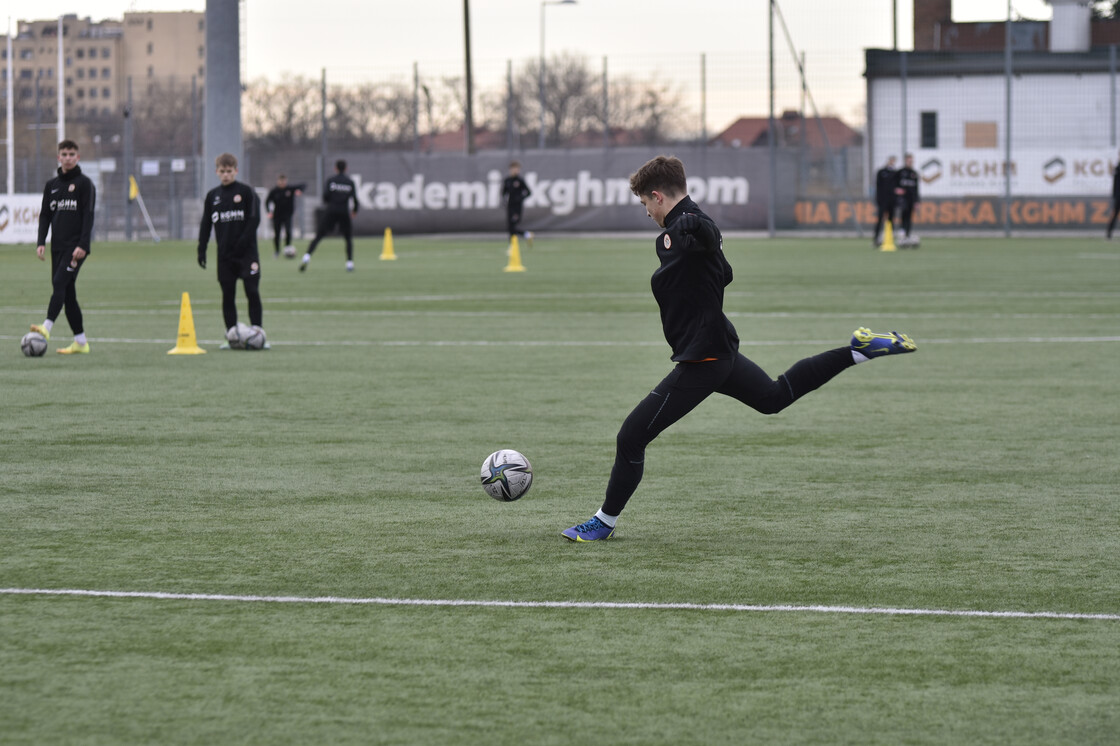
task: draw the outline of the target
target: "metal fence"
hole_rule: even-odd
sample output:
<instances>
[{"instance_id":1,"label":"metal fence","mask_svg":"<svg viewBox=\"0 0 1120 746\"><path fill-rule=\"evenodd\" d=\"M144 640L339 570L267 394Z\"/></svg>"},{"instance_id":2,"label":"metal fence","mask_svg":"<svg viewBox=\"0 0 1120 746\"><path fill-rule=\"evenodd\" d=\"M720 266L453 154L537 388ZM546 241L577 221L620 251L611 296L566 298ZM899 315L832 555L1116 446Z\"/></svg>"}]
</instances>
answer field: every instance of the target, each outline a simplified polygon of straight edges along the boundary
<instances>
[{"instance_id":1,"label":"metal fence","mask_svg":"<svg viewBox=\"0 0 1120 746\"><path fill-rule=\"evenodd\" d=\"M634 158L685 148L715 152L705 163L719 163L719 153L748 149L768 155L736 162L782 164L776 172L743 174L751 184L769 184L765 194L753 189L749 198L772 206L768 221L728 228L863 232L874 224L873 176L888 156L914 152L923 199L915 221L927 230L1068 228L1097 230L1106 220L1117 145L1116 52L1114 46L1073 54L944 53L838 49L807 57L790 47L768 50L682 56L586 58L564 54L538 59L480 61L472 69L472 122L465 121L466 82L461 63L405 63L398 67L326 70L318 80L249 81L242 99L245 145L239 178L267 191L279 171L308 188L297 225L308 225L321 185L337 157L394 154L419 174L433 167L432 180L473 167L454 160L487 157L488 169L505 159L564 164L555 154L631 149ZM125 156L131 128L157 128L159 122L98 121L95 148L83 143L83 167L100 179L98 230L103 237L144 238L150 232L136 202L129 202L128 174L134 175L155 231L162 237L189 238L195 234L202 194L216 183L211 165L202 163L197 138L179 131L168 153ZM50 174L54 156L25 150L15 160L16 191L38 192ZM192 99L190 133L201 124L201 113ZM96 129L74 121L75 137ZM560 221L557 229L572 229L579 221ZM540 170L535 177L547 183L552 176Z\"/></svg>"}]
</instances>

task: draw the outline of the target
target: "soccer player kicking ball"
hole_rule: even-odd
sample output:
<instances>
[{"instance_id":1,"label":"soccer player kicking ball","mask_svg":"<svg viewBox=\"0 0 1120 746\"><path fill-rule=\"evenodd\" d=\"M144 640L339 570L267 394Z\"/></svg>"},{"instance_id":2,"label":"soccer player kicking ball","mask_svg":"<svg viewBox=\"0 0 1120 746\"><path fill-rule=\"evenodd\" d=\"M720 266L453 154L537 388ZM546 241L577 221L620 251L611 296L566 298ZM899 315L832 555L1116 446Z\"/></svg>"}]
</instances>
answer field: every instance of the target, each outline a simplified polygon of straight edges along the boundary
<instances>
[{"instance_id":1,"label":"soccer player kicking ball","mask_svg":"<svg viewBox=\"0 0 1120 746\"><path fill-rule=\"evenodd\" d=\"M855 330L850 344L798 361L775 381L758 366L738 352L739 338L723 311L724 288L732 282L732 269L724 257L720 228L688 197L683 163L677 158L660 156L644 164L630 179L630 187L653 220L664 229L655 242L660 265L651 276L652 291L660 309L664 333L677 365L627 417L617 435L615 459L602 508L587 521L561 532L570 541L585 542L612 538L617 519L642 479L645 448L662 432L715 392L729 396L764 414L775 414L853 365L887 355L913 352L917 348L908 336L894 332L879 334L864 328Z\"/></svg>"},{"instance_id":2,"label":"soccer player kicking ball","mask_svg":"<svg viewBox=\"0 0 1120 746\"><path fill-rule=\"evenodd\" d=\"M216 172L221 185L209 191L204 200L197 251L197 262L202 269L207 267L206 254L212 226L217 240L217 274L222 293L222 309L228 337L237 325L236 290L238 278L242 281L248 304L250 323L260 330L263 313L259 287L261 276L256 233L260 220L259 198L249 185L236 181L238 170L237 158L233 154L225 153L216 158Z\"/></svg>"},{"instance_id":3,"label":"soccer player kicking ball","mask_svg":"<svg viewBox=\"0 0 1120 746\"><path fill-rule=\"evenodd\" d=\"M30 329L49 340L52 327L63 309L74 336L74 343L56 351L61 354L89 354L90 347L84 331L83 315L76 296L76 280L82 265L90 253L96 191L90 179L82 174L79 164L79 147L73 140L64 140L58 144L58 175L46 183L44 190L38 229L37 253L39 260L45 260L48 228L51 233L52 291L46 318L42 324L31 324Z\"/></svg>"}]
</instances>

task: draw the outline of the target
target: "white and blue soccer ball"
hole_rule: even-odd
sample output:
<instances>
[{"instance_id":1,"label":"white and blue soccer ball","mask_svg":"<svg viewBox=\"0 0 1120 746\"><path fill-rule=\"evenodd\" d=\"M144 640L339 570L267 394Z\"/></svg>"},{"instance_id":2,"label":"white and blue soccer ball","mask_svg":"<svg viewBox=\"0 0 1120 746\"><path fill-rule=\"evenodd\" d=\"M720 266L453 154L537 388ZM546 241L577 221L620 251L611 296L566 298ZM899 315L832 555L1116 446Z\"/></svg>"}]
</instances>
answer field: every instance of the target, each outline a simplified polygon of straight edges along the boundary
<instances>
[{"instance_id":1,"label":"white and blue soccer ball","mask_svg":"<svg viewBox=\"0 0 1120 746\"><path fill-rule=\"evenodd\" d=\"M265 332L260 326L254 325L249 328L249 334L244 340L244 348L248 350L259 350L264 349L267 339Z\"/></svg>"},{"instance_id":2,"label":"white and blue soccer ball","mask_svg":"<svg viewBox=\"0 0 1120 746\"><path fill-rule=\"evenodd\" d=\"M48 346L47 341L43 335L37 332L29 332L22 337L20 344L22 353L28 357L40 357L44 355Z\"/></svg>"},{"instance_id":3,"label":"white and blue soccer ball","mask_svg":"<svg viewBox=\"0 0 1120 746\"><path fill-rule=\"evenodd\" d=\"M482 487L490 497L503 502L511 502L519 499L527 493L532 485L533 475L531 464L525 456L516 450L504 449L493 453L483 462L480 474Z\"/></svg>"},{"instance_id":4,"label":"white and blue soccer ball","mask_svg":"<svg viewBox=\"0 0 1120 746\"><path fill-rule=\"evenodd\" d=\"M252 328L243 323L239 322L234 326L227 330L226 337L231 349L245 349L247 341L252 334Z\"/></svg>"},{"instance_id":5,"label":"white and blue soccer ball","mask_svg":"<svg viewBox=\"0 0 1120 746\"><path fill-rule=\"evenodd\" d=\"M290 244L283 247L283 254L286 258L290 259L294 259L297 253L296 248Z\"/></svg>"}]
</instances>

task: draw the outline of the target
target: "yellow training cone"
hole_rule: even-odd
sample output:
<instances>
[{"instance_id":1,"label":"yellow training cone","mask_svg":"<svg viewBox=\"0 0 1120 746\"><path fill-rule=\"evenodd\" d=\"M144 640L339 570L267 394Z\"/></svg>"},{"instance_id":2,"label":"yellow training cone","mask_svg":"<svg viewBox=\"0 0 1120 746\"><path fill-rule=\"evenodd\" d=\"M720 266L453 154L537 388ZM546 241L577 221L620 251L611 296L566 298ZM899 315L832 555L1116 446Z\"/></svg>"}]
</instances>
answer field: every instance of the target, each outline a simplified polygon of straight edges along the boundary
<instances>
[{"instance_id":1,"label":"yellow training cone","mask_svg":"<svg viewBox=\"0 0 1120 746\"><path fill-rule=\"evenodd\" d=\"M893 229L891 221L885 221L883 240L880 249L882 252L892 252L897 250L893 234Z\"/></svg>"},{"instance_id":2,"label":"yellow training cone","mask_svg":"<svg viewBox=\"0 0 1120 746\"><path fill-rule=\"evenodd\" d=\"M380 260L396 260L397 258L394 252L393 241L391 229L387 227L384 232L383 246L383 250L380 256Z\"/></svg>"},{"instance_id":3,"label":"yellow training cone","mask_svg":"<svg viewBox=\"0 0 1120 746\"><path fill-rule=\"evenodd\" d=\"M515 235L511 237L509 251L509 261L507 265L504 269L505 272L523 272L527 270L522 264L518 241L518 237Z\"/></svg>"},{"instance_id":4,"label":"yellow training cone","mask_svg":"<svg viewBox=\"0 0 1120 746\"><path fill-rule=\"evenodd\" d=\"M168 352L169 355L190 354L205 354L206 351L198 347L190 301L188 292L184 292L182 296L178 334L176 347Z\"/></svg>"}]
</instances>

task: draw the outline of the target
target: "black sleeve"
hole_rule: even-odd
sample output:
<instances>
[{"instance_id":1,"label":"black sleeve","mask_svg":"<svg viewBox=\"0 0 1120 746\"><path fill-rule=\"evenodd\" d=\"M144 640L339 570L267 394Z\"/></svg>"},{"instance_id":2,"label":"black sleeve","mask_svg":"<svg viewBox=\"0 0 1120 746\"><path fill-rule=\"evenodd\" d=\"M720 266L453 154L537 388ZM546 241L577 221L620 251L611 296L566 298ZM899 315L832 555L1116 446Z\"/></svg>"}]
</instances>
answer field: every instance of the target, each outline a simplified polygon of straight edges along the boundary
<instances>
[{"instance_id":1,"label":"black sleeve","mask_svg":"<svg viewBox=\"0 0 1120 746\"><path fill-rule=\"evenodd\" d=\"M720 249L721 235L719 229L710 218L692 213L683 213L668 229L671 233L674 244L679 243L683 251L711 252ZM688 227L690 223L695 223L695 227Z\"/></svg>"},{"instance_id":2,"label":"black sleeve","mask_svg":"<svg viewBox=\"0 0 1120 746\"><path fill-rule=\"evenodd\" d=\"M199 258L205 258L207 247L210 238L212 223L209 207L211 199L212 192L205 196L202 217L199 230L198 251Z\"/></svg>"},{"instance_id":3,"label":"black sleeve","mask_svg":"<svg viewBox=\"0 0 1120 746\"><path fill-rule=\"evenodd\" d=\"M252 242L260 223L260 204L256 192L251 186L243 185L243 198L246 203L246 217L243 223L242 232L234 245L243 248L249 246Z\"/></svg>"},{"instance_id":4,"label":"black sleeve","mask_svg":"<svg viewBox=\"0 0 1120 746\"><path fill-rule=\"evenodd\" d=\"M359 203L357 195L357 190L356 186L352 180L350 182L352 188L351 195L353 202L353 211L356 215L359 209Z\"/></svg>"},{"instance_id":5,"label":"black sleeve","mask_svg":"<svg viewBox=\"0 0 1120 746\"><path fill-rule=\"evenodd\" d=\"M48 182L44 189L39 221L38 231L37 246L44 246L50 226L52 214L49 208L50 202L50 182Z\"/></svg>"},{"instance_id":6,"label":"black sleeve","mask_svg":"<svg viewBox=\"0 0 1120 746\"><path fill-rule=\"evenodd\" d=\"M85 250L87 254L91 252L91 244L95 210L96 190L91 180L83 177L82 186L84 194L82 200L82 213L81 217L82 223L79 246Z\"/></svg>"}]
</instances>

